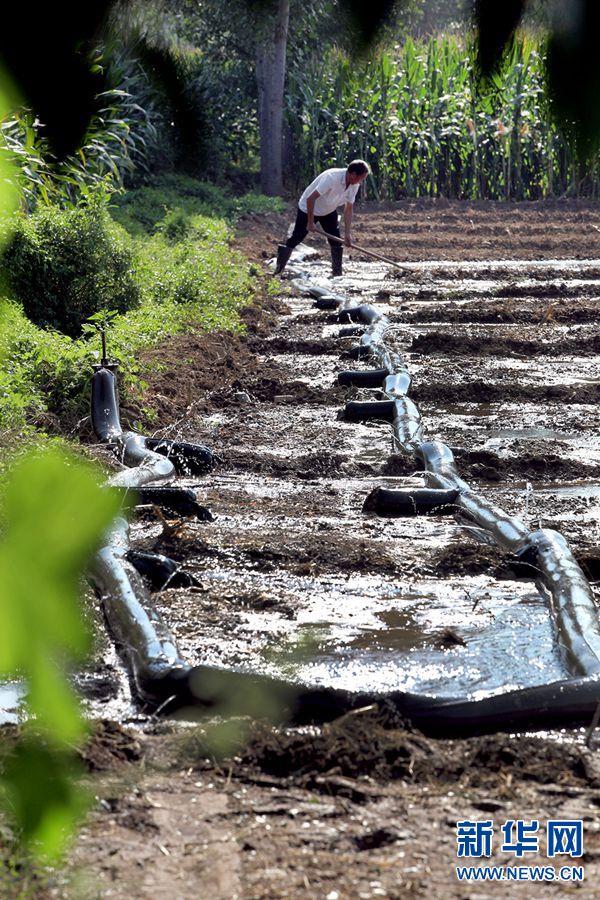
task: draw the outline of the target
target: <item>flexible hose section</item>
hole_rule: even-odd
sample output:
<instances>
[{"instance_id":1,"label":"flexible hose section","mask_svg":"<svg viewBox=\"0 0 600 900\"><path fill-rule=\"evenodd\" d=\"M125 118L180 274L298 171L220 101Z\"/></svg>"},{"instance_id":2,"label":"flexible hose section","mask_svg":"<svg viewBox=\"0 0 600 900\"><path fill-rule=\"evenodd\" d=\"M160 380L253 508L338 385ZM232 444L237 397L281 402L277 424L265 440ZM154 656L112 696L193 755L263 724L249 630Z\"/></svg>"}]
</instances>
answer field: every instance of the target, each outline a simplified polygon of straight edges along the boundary
<instances>
[{"instance_id":1,"label":"flexible hose section","mask_svg":"<svg viewBox=\"0 0 600 900\"><path fill-rule=\"evenodd\" d=\"M417 463L422 466L428 488L456 492L454 502L456 511L487 533L500 546L513 553L525 556L538 570L538 586L548 599L560 654L567 670L575 676L600 673L600 625L597 608L590 585L576 562L566 541L560 534L548 530L532 532L518 518L510 516L478 495L459 475L451 450L443 442L423 442L419 410L412 404L402 408L398 399L392 407L389 400L398 391L409 390L410 377L401 361L394 360L385 344L385 336L389 323L385 316L374 314L374 307L364 304L350 309L354 321L361 321L368 326L359 346L367 346L371 357L389 373L380 382L385 400L363 403L351 402L346 404L345 417L352 421L380 418L391 422L396 443L403 452L413 452ZM344 321L349 308L341 303L339 318ZM351 381L353 372L344 374L346 384ZM399 383L391 382L398 377Z\"/></svg>"},{"instance_id":2,"label":"flexible hose section","mask_svg":"<svg viewBox=\"0 0 600 900\"><path fill-rule=\"evenodd\" d=\"M189 672L189 667L181 657L171 634L152 605L141 576L126 558L129 542L129 529L127 521L118 517L107 537L106 545L96 554L89 571L89 577L102 600L105 617L120 654L127 667L137 697L154 705L158 699L156 695L155 682L163 685L173 678L179 679Z\"/></svg>"},{"instance_id":3,"label":"flexible hose section","mask_svg":"<svg viewBox=\"0 0 600 900\"><path fill-rule=\"evenodd\" d=\"M137 698L153 707L162 704L181 690L185 693L185 686L190 667L181 657L173 637L152 604L142 578L127 557L129 546L129 525L125 519L118 518L106 535L105 543L95 556L89 570L89 577L101 599L107 624L128 671L133 691ZM176 471L174 463L163 455L148 448L149 439L131 432L123 432L120 425L115 368L96 367L92 380L92 424L99 439L113 445L127 468L108 479L110 485L134 490L155 482L172 478ZM167 508L184 505L189 509L190 499L187 491L171 487L167 500ZM185 444L183 456L186 463L192 457L195 445ZM160 503L160 495L155 488L146 495L152 502ZM206 463L208 450L198 446L198 457ZM169 442L169 450L177 450L176 442Z\"/></svg>"}]
</instances>

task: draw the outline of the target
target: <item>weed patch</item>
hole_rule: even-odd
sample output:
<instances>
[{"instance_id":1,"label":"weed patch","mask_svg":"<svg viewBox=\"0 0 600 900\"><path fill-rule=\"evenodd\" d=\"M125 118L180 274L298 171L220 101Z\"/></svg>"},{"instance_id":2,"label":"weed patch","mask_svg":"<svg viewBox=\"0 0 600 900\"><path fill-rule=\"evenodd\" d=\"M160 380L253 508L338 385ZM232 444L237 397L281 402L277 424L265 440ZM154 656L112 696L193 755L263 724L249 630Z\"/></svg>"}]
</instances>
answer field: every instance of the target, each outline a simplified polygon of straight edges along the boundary
<instances>
[{"instance_id":1,"label":"weed patch","mask_svg":"<svg viewBox=\"0 0 600 900\"><path fill-rule=\"evenodd\" d=\"M187 236L189 229L194 230L193 218L200 217L232 221L243 215L253 213L282 212L286 206L281 199L250 193L235 198L216 185L179 174L166 174L157 177L149 184L134 189L115 199L110 214L133 236L140 236L159 231L178 237Z\"/></svg>"},{"instance_id":2,"label":"weed patch","mask_svg":"<svg viewBox=\"0 0 600 900\"><path fill-rule=\"evenodd\" d=\"M109 355L119 364L122 390L141 398L146 386L139 351L156 345L169 336L186 331L242 331L244 326L238 312L252 300L257 272L251 270L246 259L228 246L232 234L229 222L240 211L268 209L281 202L255 195L237 198L227 197L220 188L185 176L166 175L123 196L112 220L99 196L73 211L48 207L28 217L19 216L15 234L0 260L0 274L12 297L1 302L0 319L0 447L13 448L19 441L38 433L64 434L73 432L88 411L90 367L100 359L100 341L95 324L87 323L103 312L110 323L108 338Z\"/></svg>"}]
</instances>

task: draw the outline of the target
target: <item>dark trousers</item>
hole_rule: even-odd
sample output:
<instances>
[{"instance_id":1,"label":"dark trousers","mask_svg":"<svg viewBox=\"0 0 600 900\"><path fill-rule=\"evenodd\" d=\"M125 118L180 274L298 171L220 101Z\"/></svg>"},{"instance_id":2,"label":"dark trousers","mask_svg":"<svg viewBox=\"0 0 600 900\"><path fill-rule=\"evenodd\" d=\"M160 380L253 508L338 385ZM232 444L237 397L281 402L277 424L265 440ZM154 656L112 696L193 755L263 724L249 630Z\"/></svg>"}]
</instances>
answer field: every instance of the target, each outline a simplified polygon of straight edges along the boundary
<instances>
[{"instance_id":1,"label":"dark trousers","mask_svg":"<svg viewBox=\"0 0 600 900\"><path fill-rule=\"evenodd\" d=\"M307 224L308 218L307 214L298 207L297 215L293 231L291 235L286 242L287 247L293 248L302 242L308 233ZM315 221L321 224L323 230L327 233L339 238L340 234L338 223L338 215L336 209L332 212L322 216L314 215ZM331 247L342 246L335 242L329 241Z\"/></svg>"}]
</instances>

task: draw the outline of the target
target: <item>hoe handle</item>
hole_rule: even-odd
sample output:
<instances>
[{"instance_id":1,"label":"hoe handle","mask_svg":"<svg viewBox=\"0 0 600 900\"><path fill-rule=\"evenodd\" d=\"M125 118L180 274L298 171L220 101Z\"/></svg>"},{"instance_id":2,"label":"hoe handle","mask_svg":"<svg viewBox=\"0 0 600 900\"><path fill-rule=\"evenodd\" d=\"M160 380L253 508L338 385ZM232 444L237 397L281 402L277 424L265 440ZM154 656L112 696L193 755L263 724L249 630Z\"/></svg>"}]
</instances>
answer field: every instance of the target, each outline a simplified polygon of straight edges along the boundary
<instances>
[{"instance_id":1,"label":"hoe handle","mask_svg":"<svg viewBox=\"0 0 600 900\"><path fill-rule=\"evenodd\" d=\"M397 263L373 251L369 250L354 243L352 243L351 248L369 256L376 258L388 264L397 268L401 271L405 271L404 268ZM316 230L315 233L335 242L341 244L345 244L345 241L341 238L330 234L322 230Z\"/></svg>"}]
</instances>

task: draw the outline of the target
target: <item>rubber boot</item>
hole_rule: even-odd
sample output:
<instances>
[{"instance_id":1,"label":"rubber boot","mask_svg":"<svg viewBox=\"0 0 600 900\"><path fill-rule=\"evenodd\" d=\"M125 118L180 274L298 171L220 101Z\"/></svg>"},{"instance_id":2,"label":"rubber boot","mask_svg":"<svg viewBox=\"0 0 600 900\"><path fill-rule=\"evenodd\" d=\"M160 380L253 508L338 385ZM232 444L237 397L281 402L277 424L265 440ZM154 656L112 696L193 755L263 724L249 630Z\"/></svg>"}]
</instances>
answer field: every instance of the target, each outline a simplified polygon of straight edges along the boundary
<instances>
[{"instance_id":1,"label":"rubber boot","mask_svg":"<svg viewBox=\"0 0 600 900\"><path fill-rule=\"evenodd\" d=\"M332 272L332 277L342 276L342 268L343 246L337 244L331 246Z\"/></svg>"},{"instance_id":2,"label":"rubber boot","mask_svg":"<svg viewBox=\"0 0 600 900\"><path fill-rule=\"evenodd\" d=\"M286 245L278 245L276 265L274 272L275 275L280 274L285 267L291 255L293 248L289 247Z\"/></svg>"}]
</instances>

